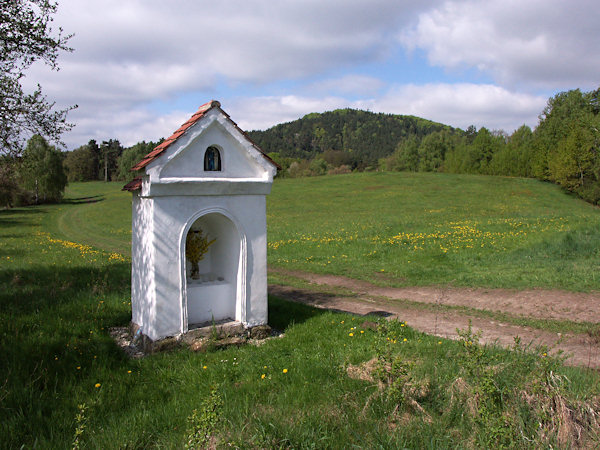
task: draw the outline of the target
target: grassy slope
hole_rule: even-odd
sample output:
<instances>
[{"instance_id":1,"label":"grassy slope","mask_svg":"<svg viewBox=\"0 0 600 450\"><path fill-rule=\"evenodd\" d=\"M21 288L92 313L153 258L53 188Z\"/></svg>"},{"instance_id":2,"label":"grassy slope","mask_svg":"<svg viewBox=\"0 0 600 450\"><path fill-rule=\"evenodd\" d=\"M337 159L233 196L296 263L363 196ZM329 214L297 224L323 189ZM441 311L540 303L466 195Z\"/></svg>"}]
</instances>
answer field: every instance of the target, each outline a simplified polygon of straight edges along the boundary
<instances>
[{"instance_id":1,"label":"grassy slope","mask_svg":"<svg viewBox=\"0 0 600 450\"><path fill-rule=\"evenodd\" d=\"M351 446L415 447L461 447L467 439L482 446L506 442L515 444L510 436L496 436L495 420L504 420L503 411L515 409L508 404L489 411L477 421L452 401L452 386L457 377L464 378L472 391L491 387L478 385L477 369L470 375L460 362L470 354L463 345L418 334L406 327L397 327L392 344L380 333L363 326L350 316L319 311L270 299L270 324L287 331L285 337L260 346L199 355L183 350L135 361L125 359L107 334L108 327L127 324L129 317L129 263L113 251L127 252L126 237L111 232L128 226L129 194L118 192L118 185L72 185L67 204L0 211L0 447L16 447L67 448L74 437L78 404L87 404L83 443L92 448L140 447L182 447L187 434L186 418L205 403L211 386L218 385L222 400L220 438L238 445L347 448ZM488 350L480 363L496 368L482 379L493 378L504 399L515 401L509 393L541 381L548 368L571 379L560 391L573 398L584 399L598 393L598 374L545 364L539 353L524 355ZM401 404L399 416L393 414L399 398L379 395L373 383L345 377L345 366L369 360L384 343L404 360L409 377L431 381L427 395L417 400L431 417L431 424L407 404ZM330 184L344 183L354 199L360 199L361 183L394 179L375 175L321 179L322 192L315 188L318 179L276 184L273 195L284 209L305 199L293 200L299 189L323 199L340 194ZM528 439L534 438L538 417L526 414L521 419ZM577 202L562 200L565 204L575 203L571 216L598 214ZM334 220L317 209L310 212L323 220L313 222L313 230ZM82 204L79 199L97 195L103 201ZM75 243L105 243L106 251ZM279 212L280 234L286 230L284 214ZM390 188L366 189L367 196ZM274 210L272 203L269 210L272 235ZM296 226L309 223L298 215ZM517 428L496 423L512 433ZM77 226L65 218L78 218ZM363 216L365 224L375 219ZM563 194L553 192L558 201Z\"/></svg>"},{"instance_id":2,"label":"grassy slope","mask_svg":"<svg viewBox=\"0 0 600 450\"><path fill-rule=\"evenodd\" d=\"M435 174L364 173L321 178L282 180L274 186L268 205L269 263L276 266L343 275L389 285L410 285L449 284L468 286L525 288L530 287L560 288L572 290L600 289L600 210L565 194L558 187L533 180L478 176Z\"/></svg>"},{"instance_id":3,"label":"grassy slope","mask_svg":"<svg viewBox=\"0 0 600 450\"><path fill-rule=\"evenodd\" d=\"M131 251L131 193L121 191L123 183L88 182L90 183L72 183L67 189L67 199L60 207L60 211L52 215L44 223L45 229L54 236L60 238L129 256Z\"/></svg>"},{"instance_id":4,"label":"grassy slope","mask_svg":"<svg viewBox=\"0 0 600 450\"><path fill-rule=\"evenodd\" d=\"M393 286L450 284L464 286L519 288L535 287L574 290L600 290L600 210L566 194L554 185L526 179L444 174L363 173L329 177L277 180L268 199L268 216L269 264L278 267L342 275ZM43 225L55 236L129 255L131 213L129 193L120 191L121 184L86 183L70 186L71 204L64 205L58 218L51 217ZM100 201L81 204L87 198Z\"/></svg>"}]
</instances>

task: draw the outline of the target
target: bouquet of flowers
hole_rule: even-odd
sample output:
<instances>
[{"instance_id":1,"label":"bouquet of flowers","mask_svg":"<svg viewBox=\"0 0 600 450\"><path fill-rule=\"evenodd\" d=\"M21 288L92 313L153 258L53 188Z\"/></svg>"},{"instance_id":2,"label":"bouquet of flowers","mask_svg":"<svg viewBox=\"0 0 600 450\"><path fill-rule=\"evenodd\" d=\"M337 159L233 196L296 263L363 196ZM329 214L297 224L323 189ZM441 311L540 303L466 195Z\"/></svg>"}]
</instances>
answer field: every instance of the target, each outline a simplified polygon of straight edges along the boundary
<instances>
[{"instance_id":1,"label":"bouquet of flowers","mask_svg":"<svg viewBox=\"0 0 600 450\"><path fill-rule=\"evenodd\" d=\"M202 230L190 230L186 239L186 257L192 264L191 277L196 280L199 276L199 269L198 264L204 257L208 250L209 246L213 244L216 240L216 238L209 241L206 235L204 237Z\"/></svg>"}]
</instances>

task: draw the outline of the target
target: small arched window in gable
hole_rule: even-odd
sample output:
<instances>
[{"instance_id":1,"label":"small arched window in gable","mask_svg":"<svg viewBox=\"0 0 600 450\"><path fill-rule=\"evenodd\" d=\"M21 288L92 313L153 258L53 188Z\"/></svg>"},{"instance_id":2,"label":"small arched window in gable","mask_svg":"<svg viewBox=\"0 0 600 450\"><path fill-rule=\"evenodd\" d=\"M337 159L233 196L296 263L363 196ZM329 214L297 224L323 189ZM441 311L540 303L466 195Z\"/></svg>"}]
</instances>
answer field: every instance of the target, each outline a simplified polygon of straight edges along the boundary
<instances>
[{"instance_id":1,"label":"small arched window in gable","mask_svg":"<svg viewBox=\"0 0 600 450\"><path fill-rule=\"evenodd\" d=\"M213 146L207 147L204 157L204 171L221 171L221 159L219 149Z\"/></svg>"}]
</instances>

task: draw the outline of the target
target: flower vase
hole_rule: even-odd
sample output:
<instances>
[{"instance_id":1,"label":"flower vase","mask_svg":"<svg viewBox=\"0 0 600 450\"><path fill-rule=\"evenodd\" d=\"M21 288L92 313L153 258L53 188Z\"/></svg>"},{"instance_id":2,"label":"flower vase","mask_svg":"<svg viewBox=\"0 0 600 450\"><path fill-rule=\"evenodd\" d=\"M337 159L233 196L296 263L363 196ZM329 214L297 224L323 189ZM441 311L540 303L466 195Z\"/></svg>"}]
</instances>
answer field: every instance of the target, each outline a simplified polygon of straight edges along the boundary
<instances>
[{"instance_id":1,"label":"flower vase","mask_svg":"<svg viewBox=\"0 0 600 450\"><path fill-rule=\"evenodd\" d=\"M192 262L191 269L191 278L195 280L200 279L199 268L198 262Z\"/></svg>"}]
</instances>

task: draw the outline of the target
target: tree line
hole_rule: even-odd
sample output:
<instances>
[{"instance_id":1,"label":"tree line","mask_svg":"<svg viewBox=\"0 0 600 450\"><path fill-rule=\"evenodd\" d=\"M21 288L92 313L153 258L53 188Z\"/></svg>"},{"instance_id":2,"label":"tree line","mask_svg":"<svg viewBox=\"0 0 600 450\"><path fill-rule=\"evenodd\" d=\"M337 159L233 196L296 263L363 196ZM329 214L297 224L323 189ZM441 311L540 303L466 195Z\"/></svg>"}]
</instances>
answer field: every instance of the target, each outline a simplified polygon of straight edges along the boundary
<instances>
[{"instance_id":1,"label":"tree line","mask_svg":"<svg viewBox=\"0 0 600 450\"><path fill-rule=\"evenodd\" d=\"M593 204L600 204L600 89L586 93L576 89L560 93L549 99L534 131L524 124L510 135L501 130L491 131L484 127L478 130L473 125L465 131L416 117L373 113L366 111L345 109L322 113L312 113L296 121L278 125L267 130L248 132L249 136L263 149L278 149L268 155L282 166L279 177L295 177L345 173L368 170L460 173L528 177L555 182ZM60 200L68 181L130 181L135 175L129 169L161 142L140 142L126 149L115 138L98 144L94 139L72 151L60 152L39 135L34 135L19 156L5 155L0 159L0 205L7 206Z\"/></svg>"},{"instance_id":2,"label":"tree line","mask_svg":"<svg viewBox=\"0 0 600 450\"><path fill-rule=\"evenodd\" d=\"M472 125L465 131L411 116L398 116L351 110L338 110L321 114L312 113L294 122L278 125L268 130L249 132L250 137L262 148L278 150L268 154L283 167L279 176L290 177L343 173L359 170L412 171L459 173L527 177L554 182L592 203L600 205L600 89L586 93L576 89L560 93L549 99L534 131L524 124L510 135L502 130L477 129Z\"/></svg>"},{"instance_id":3,"label":"tree line","mask_svg":"<svg viewBox=\"0 0 600 450\"><path fill-rule=\"evenodd\" d=\"M92 181L130 181L136 175L129 169L160 143L142 141L125 149L117 139L104 140L99 146L95 140L91 140L86 144L72 151L62 152L51 145L41 135L35 135L28 141L24 150L17 155L3 155L0 159L0 207L7 207L61 201L67 182Z\"/></svg>"},{"instance_id":4,"label":"tree line","mask_svg":"<svg viewBox=\"0 0 600 450\"><path fill-rule=\"evenodd\" d=\"M431 171L525 177L530 177L553 182L577 194L588 202L600 205L600 89L586 93L578 89L559 93L550 99L540 115L538 125L533 131L527 126L522 126L509 135L502 131L490 131L484 127L477 131L473 126L463 133L435 132L422 139L405 139L400 142L393 154L379 161L379 168L383 170L414 171Z\"/></svg>"}]
</instances>

